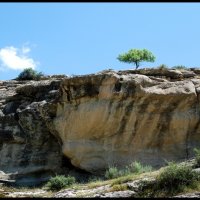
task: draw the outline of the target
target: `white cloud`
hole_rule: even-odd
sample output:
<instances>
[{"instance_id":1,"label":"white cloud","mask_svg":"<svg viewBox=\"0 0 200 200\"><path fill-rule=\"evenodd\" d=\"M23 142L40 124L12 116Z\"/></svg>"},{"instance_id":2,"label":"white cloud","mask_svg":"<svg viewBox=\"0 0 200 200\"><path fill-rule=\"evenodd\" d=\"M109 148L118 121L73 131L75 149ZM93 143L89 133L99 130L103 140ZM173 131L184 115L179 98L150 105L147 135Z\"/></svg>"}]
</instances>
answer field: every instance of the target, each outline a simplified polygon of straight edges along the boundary
<instances>
[{"instance_id":1,"label":"white cloud","mask_svg":"<svg viewBox=\"0 0 200 200\"><path fill-rule=\"evenodd\" d=\"M0 60L2 64L1 68L7 68L15 70L22 70L26 68L30 68L35 69L38 63L39 62L36 62L31 58L26 55L30 52L30 48L25 46L24 45L21 49L13 47L14 46L7 46L9 47L1 48L0 51Z\"/></svg>"},{"instance_id":2,"label":"white cloud","mask_svg":"<svg viewBox=\"0 0 200 200\"><path fill-rule=\"evenodd\" d=\"M30 52L30 48L28 47L24 47L23 45L22 49L22 53L25 54L29 52Z\"/></svg>"}]
</instances>

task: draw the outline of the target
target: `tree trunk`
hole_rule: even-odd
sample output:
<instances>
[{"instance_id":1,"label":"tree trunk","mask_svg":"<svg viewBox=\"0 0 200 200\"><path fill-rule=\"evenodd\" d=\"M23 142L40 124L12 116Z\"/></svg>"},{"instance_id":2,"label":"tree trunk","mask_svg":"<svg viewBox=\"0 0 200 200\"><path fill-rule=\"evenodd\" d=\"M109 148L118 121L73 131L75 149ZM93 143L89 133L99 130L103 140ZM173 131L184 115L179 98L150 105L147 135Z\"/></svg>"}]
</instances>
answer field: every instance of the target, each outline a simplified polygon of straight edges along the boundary
<instances>
[{"instance_id":1,"label":"tree trunk","mask_svg":"<svg viewBox=\"0 0 200 200\"><path fill-rule=\"evenodd\" d=\"M135 63L136 67L136 71L137 70L139 66L139 62L136 61Z\"/></svg>"}]
</instances>

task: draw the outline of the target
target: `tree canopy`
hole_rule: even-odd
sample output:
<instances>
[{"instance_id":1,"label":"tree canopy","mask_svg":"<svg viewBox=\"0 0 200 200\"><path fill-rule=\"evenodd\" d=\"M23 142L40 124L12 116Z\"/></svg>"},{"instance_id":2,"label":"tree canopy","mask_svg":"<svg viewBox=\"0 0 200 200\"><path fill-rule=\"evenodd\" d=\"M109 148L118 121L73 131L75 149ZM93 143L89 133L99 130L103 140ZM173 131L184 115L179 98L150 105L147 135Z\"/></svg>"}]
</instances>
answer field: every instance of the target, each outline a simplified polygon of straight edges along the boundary
<instances>
[{"instance_id":1,"label":"tree canopy","mask_svg":"<svg viewBox=\"0 0 200 200\"><path fill-rule=\"evenodd\" d=\"M138 50L140 49L130 49L127 53L121 54L117 57L118 60L124 62L130 63L134 63L136 65L136 69L138 69L138 66L139 68L141 62L144 61L149 62L153 62L155 61L155 57L151 52L146 49Z\"/></svg>"}]
</instances>

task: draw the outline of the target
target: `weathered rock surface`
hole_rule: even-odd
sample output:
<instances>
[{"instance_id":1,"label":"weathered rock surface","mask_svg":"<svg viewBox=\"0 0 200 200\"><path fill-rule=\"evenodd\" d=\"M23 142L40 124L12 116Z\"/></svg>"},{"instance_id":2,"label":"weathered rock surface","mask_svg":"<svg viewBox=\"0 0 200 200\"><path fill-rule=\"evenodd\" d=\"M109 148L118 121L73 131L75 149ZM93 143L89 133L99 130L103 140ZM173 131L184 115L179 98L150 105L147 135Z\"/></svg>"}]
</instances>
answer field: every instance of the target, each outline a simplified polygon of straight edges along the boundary
<instances>
[{"instance_id":1,"label":"weathered rock surface","mask_svg":"<svg viewBox=\"0 0 200 200\"><path fill-rule=\"evenodd\" d=\"M82 197L98 197L106 193L108 193L108 192L111 188L111 186L109 185L103 185L105 186L100 186L92 189L87 187L86 188L76 189L70 189L72 188L68 189L62 190L58 192L53 196L56 198L65 198Z\"/></svg>"},{"instance_id":2,"label":"weathered rock surface","mask_svg":"<svg viewBox=\"0 0 200 200\"><path fill-rule=\"evenodd\" d=\"M200 108L199 104L200 84L200 79L194 71L162 70L130 70L117 72L110 70L99 73L88 75L71 77L57 76L46 80L36 81L0 81L0 170L9 175L10 179L17 179L19 184L37 181L46 181L51 173L67 172L66 168L69 163L63 163L63 153L75 167L91 172L100 172L111 165L124 166L135 160L157 167L163 165L166 160L174 160L178 161L193 156L193 147L200 147Z\"/></svg>"},{"instance_id":3,"label":"weathered rock surface","mask_svg":"<svg viewBox=\"0 0 200 200\"><path fill-rule=\"evenodd\" d=\"M46 195L46 191L42 190L39 190L39 189L35 191L19 192L7 192L3 193L4 197L7 198L39 198L43 197L41 198L48 197L44 195Z\"/></svg>"},{"instance_id":4,"label":"weathered rock surface","mask_svg":"<svg viewBox=\"0 0 200 200\"><path fill-rule=\"evenodd\" d=\"M117 73L110 71L110 72L88 76L76 77L69 79L64 79L61 84L61 96L57 104L57 109L56 116L53 120L54 126L62 141L62 149L64 154L69 157L73 165L91 172L95 172L106 168L113 165L123 166L135 160L157 167L163 165L166 160L181 160L192 156L194 147L199 146L200 134L199 120L200 112L197 88L199 87L200 80L196 78L177 81L169 81L166 79L156 79L140 74L136 74L125 71Z\"/></svg>"},{"instance_id":5,"label":"weathered rock surface","mask_svg":"<svg viewBox=\"0 0 200 200\"><path fill-rule=\"evenodd\" d=\"M200 192L196 192L192 193L189 193L175 196L172 198L200 198Z\"/></svg>"},{"instance_id":6,"label":"weathered rock surface","mask_svg":"<svg viewBox=\"0 0 200 200\"><path fill-rule=\"evenodd\" d=\"M83 186L79 188L71 188L62 190L58 192L53 196L56 198L74 198L81 197L86 198L90 197L95 198L117 198L124 197L128 198L133 197L139 197L139 192L141 192L139 188L140 188L141 185L147 184L154 183L155 179L156 178L149 177L147 178L142 178L131 181L125 182L119 186L125 189L117 189L117 191L114 187L115 185L110 184L94 187L96 188L91 188L87 186Z\"/></svg>"},{"instance_id":7,"label":"weathered rock surface","mask_svg":"<svg viewBox=\"0 0 200 200\"><path fill-rule=\"evenodd\" d=\"M99 195L95 195L94 197L103 198L129 198L134 197L135 193L136 192L132 191L126 190L128 191L120 191L110 192Z\"/></svg>"},{"instance_id":8,"label":"weathered rock surface","mask_svg":"<svg viewBox=\"0 0 200 200\"><path fill-rule=\"evenodd\" d=\"M42 117L40 111L40 107L51 102L52 98L54 99L59 86L61 80L52 80L54 79L37 82L27 82L10 81L1 83L0 97L3 102L1 106L0 114L0 170L1 170L8 175L7 179L16 179L19 185L31 185L35 182L39 183L47 180L52 173L61 171L62 161L62 153L58 141L50 132L50 131ZM49 113L51 113L51 109L55 109L49 106Z\"/></svg>"}]
</instances>

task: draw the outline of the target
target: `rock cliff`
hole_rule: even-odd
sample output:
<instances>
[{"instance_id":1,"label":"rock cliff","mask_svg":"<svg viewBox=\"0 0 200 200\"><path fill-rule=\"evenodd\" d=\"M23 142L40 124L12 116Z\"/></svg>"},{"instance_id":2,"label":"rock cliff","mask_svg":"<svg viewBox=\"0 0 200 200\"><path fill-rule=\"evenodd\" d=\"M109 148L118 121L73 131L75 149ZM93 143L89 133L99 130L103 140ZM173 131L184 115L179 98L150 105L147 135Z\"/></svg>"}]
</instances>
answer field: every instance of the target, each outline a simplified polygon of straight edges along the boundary
<instances>
[{"instance_id":1,"label":"rock cliff","mask_svg":"<svg viewBox=\"0 0 200 200\"><path fill-rule=\"evenodd\" d=\"M52 173L66 172L68 163L64 163L69 159L73 166L94 173L99 173L110 165L124 166L135 160L157 167L161 166L167 161L175 160L179 161L193 156L193 147L200 147L200 105L199 101L200 85L199 70L184 71L161 69L144 69L140 70L115 71L109 70L94 74L71 77L55 77L39 81L0 81L0 170L4 173L9 174L11 178L26 182L26 176L30 175L29 180L35 181L39 179L44 180ZM63 155L67 158L63 162Z\"/></svg>"},{"instance_id":2,"label":"rock cliff","mask_svg":"<svg viewBox=\"0 0 200 200\"><path fill-rule=\"evenodd\" d=\"M0 169L2 172L1 176L8 174L10 179L16 179L20 182L27 183L43 181L55 171L59 171L62 165L62 153L58 141L48 128L40 112L40 108L43 107L51 101L51 98L54 98L56 94L55 91L59 87L60 81L51 79L53 80L46 80L39 82L31 81L6 81L0 83L0 100L1 102L0 115ZM55 108L49 106L49 117L51 117L51 110Z\"/></svg>"}]
</instances>

